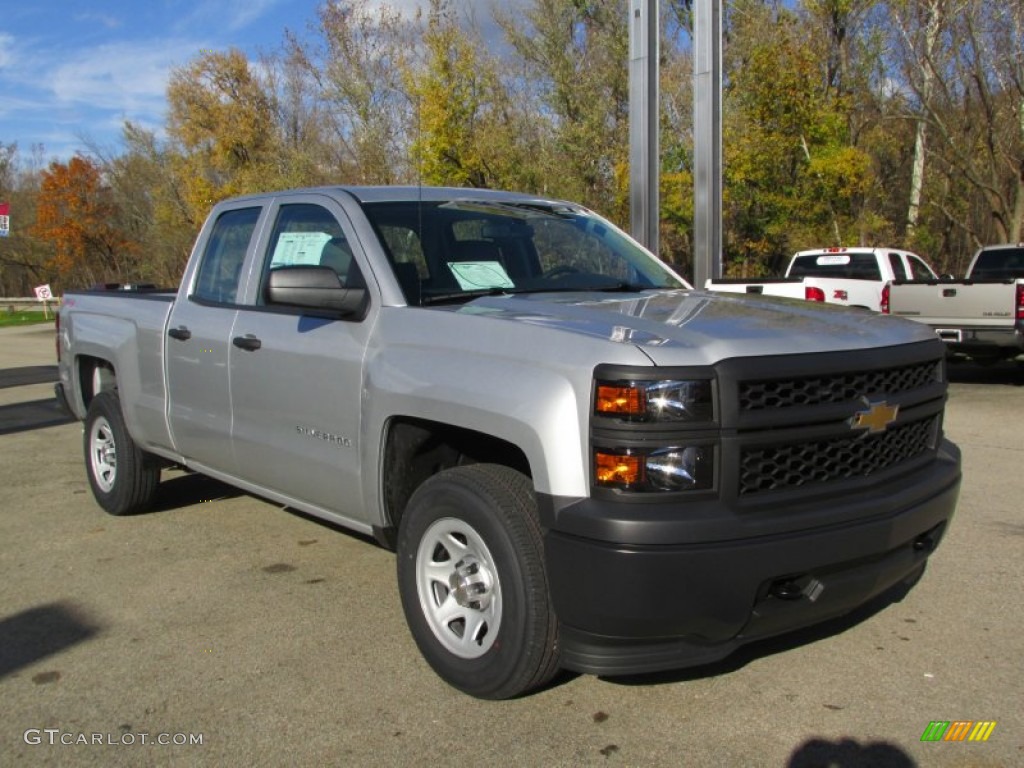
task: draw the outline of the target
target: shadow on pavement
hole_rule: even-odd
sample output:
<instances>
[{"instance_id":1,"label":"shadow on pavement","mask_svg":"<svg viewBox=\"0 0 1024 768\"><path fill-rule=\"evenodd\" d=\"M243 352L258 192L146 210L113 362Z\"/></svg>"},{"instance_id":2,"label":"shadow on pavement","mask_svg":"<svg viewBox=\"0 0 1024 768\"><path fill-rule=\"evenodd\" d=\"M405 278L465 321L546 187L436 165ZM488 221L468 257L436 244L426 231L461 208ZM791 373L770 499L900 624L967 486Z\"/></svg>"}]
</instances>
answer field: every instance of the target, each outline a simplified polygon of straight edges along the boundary
<instances>
[{"instance_id":1,"label":"shadow on pavement","mask_svg":"<svg viewBox=\"0 0 1024 768\"><path fill-rule=\"evenodd\" d=\"M162 479L159 485L155 502L151 509L141 515L172 510L196 504L234 498L245 495L243 491L214 479L197 473L190 472L179 476Z\"/></svg>"},{"instance_id":2,"label":"shadow on pavement","mask_svg":"<svg viewBox=\"0 0 1024 768\"><path fill-rule=\"evenodd\" d=\"M4 369L0 369L0 389L19 386L56 382L58 378L58 367L54 365L45 365L41 366L30 366Z\"/></svg>"},{"instance_id":3,"label":"shadow on pavement","mask_svg":"<svg viewBox=\"0 0 1024 768\"><path fill-rule=\"evenodd\" d=\"M986 366L964 361L953 361L947 367L949 382L1017 386L1024 386L1024 364L1013 362L1006 362Z\"/></svg>"},{"instance_id":4,"label":"shadow on pavement","mask_svg":"<svg viewBox=\"0 0 1024 768\"><path fill-rule=\"evenodd\" d=\"M877 742L861 744L851 739L844 739L837 741L830 741L823 739L810 739L795 751L787 764L787 768L820 768L824 766L831 768L915 768L916 762L898 746L887 742Z\"/></svg>"},{"instance_id":5,"label":"shadow on pavement","mask_svg":"<svg viewBox=\"0 0 1024 768\"><path fill-rule=\"evenodd\" d=\"M0 620L0 678L88 639L98 633L99 627L74 605L59 602L32 608L4 619Z\"/></svg>"},{"instance_id":6,"label":"shadow on pavement","mask_svg":"<svg viewBox=\"0 0 1024 768\"><path fill-rule=\"evenodd\" d=\"M55 398L45 399L0 406L0 436L71 423L75 420L64 410L60 406Z\"/></svg>"}]
</instances>

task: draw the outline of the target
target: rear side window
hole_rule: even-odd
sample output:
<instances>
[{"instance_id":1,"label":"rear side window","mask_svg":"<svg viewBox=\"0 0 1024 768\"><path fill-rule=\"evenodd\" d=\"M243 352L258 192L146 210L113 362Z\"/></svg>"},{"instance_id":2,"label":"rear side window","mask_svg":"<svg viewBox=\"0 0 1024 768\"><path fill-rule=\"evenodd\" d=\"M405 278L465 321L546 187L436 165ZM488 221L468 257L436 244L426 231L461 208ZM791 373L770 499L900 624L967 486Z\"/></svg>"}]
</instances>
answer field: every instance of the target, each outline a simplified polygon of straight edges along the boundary
<instances>
[{"instance_id":1,"label":"rear side window","mask_svg":"<svg viewBox=\"0 0 1024 768\"><path fill-rule=\"evenodd\" d=\"M907 258L912 274L914 280L934 280L936 277L928 266L919 259L909 255Z\"/></svg>"},{"instance_id":2,"label":"rear side window","mask_svg":"<svg viewBox=\"0 0 1024 768\"><path fill-rule=\"evenodd\" d=\"M888 255L889 264L895 279L900 280L905 279L908 277L906 269L899 254L890 252Z\"/></svg>"},{"instance_id":3,"label":"rear side window","mask_svg":"<svg viewBox=\"0 0 1024 768\"><path fill-rule=\"evenodd\" d=\"M260 214L260 207L253 207L228 211L220 215L215 223L204 252L193 292L191 297L206 302L231 304L236 302L242 270L248 248Z\"/></svg>"},{"instance_id":4,"label":"rear side window","mask_svg":"<svg viewBox=\"0 0 1024 768\"><path fill-rule=\"evenodd\" d=\"M974 265L971 270L971 278L982 280L990 279L996 280L1024 278L1024 248L999 248L980 252Z\"/></svg>"}]
</instances>

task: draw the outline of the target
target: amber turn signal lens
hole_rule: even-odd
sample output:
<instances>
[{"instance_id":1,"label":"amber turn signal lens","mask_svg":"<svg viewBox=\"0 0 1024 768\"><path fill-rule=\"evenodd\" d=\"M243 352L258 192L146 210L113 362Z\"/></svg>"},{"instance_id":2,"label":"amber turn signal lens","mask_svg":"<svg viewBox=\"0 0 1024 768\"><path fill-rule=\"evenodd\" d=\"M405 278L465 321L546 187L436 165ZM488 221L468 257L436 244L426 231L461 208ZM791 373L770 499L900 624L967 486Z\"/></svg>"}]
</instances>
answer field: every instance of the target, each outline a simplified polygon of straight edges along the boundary
<instances>
[{"instance_id":1,"label":"amber turn signal lens","mask_svg":"<svg viewBox=\"0 0 1024 768\"><path fill-rule=\"evenodd\" d=\"M597 389L596 402L596 412L604 414L640 415L646 413L646 404L644 400L643 393L640 388L608 385L599 385Z\"/></svg>"},{"instance_id":2,"label":"amber turn signal lens","mask_svg":"<svg viewBox=\"0 0 1024 768\"><path fill-rule=\"evenodd\" d=\"M633 485L639 482L641 478L643 457L637 456L610 454L595 452L595 465L597 482L601 484L616 485Z\"/></svg>"}]
</instances>

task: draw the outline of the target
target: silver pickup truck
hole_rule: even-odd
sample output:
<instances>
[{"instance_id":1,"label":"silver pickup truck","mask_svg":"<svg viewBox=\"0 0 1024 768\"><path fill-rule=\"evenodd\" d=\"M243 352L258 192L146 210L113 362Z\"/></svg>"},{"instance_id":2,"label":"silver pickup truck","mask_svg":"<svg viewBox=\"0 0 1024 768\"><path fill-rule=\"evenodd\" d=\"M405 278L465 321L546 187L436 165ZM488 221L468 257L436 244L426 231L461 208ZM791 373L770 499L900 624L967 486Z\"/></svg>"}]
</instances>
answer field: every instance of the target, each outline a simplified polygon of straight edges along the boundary
<instances>
[{"instance_id":1,"label":"silver pickup truck","mask_svg":"<svg viewBox=\"0 0 1024 768\"><path fill-rule=\"evenodd\" d=\"M981 363L993 363L1024 354L1024 244L989 245L976 251L963 280L894 281L884 290L882 312L910 319L929 325L946 344L950 352L966 355Z\"/></svg>"},{"instance_id":2,"label":"silver pickup truck","mask_svg":"<svg viewBox=\"0 0 1024 768\"><path fill-rule=\"evenodd\" d=\"M67 293L58 324L59 396L84 423L85 465L97 503L116 516L144 510L158 492L161 467L177 464L362 533L396 550L399 592L411 632L428 663L453 687L482 698L512 697L542 685L560 668L605 675L639 673L711 663L746 643L847 613L882 594L892 595L918 579L954 513L960 482L959 452L942 435L946 387L943 344L919 324L809 303L699 292L609 222L572 203L481 190L335 187L252 196L219 203L203 226L177 294L138 289Z\"/></svg>"}]
</instances>

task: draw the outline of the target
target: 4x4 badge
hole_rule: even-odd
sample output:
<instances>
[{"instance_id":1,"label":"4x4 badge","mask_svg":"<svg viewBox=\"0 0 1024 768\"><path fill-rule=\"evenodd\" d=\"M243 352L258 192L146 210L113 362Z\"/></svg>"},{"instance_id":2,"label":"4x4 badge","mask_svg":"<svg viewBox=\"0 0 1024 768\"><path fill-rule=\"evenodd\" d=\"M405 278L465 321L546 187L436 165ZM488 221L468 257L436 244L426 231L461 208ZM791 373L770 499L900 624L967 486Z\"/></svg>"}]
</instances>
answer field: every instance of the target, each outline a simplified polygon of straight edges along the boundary
<instances>
[{"instance_id":1,"label":"4x4 badge","mask_svg":"<svg viewBox=\"0 0 1024 768\"><path fill-rule=\"evenodd\" d=\"M867 434L877 434L885 431L887 427L896 420L899 409L898 405L890 406L885 401L873 402L862 398L869 409L856 412L849 422L851 429L857 430L864 429L868 430Z\"/></svg>"}]
</instances>

